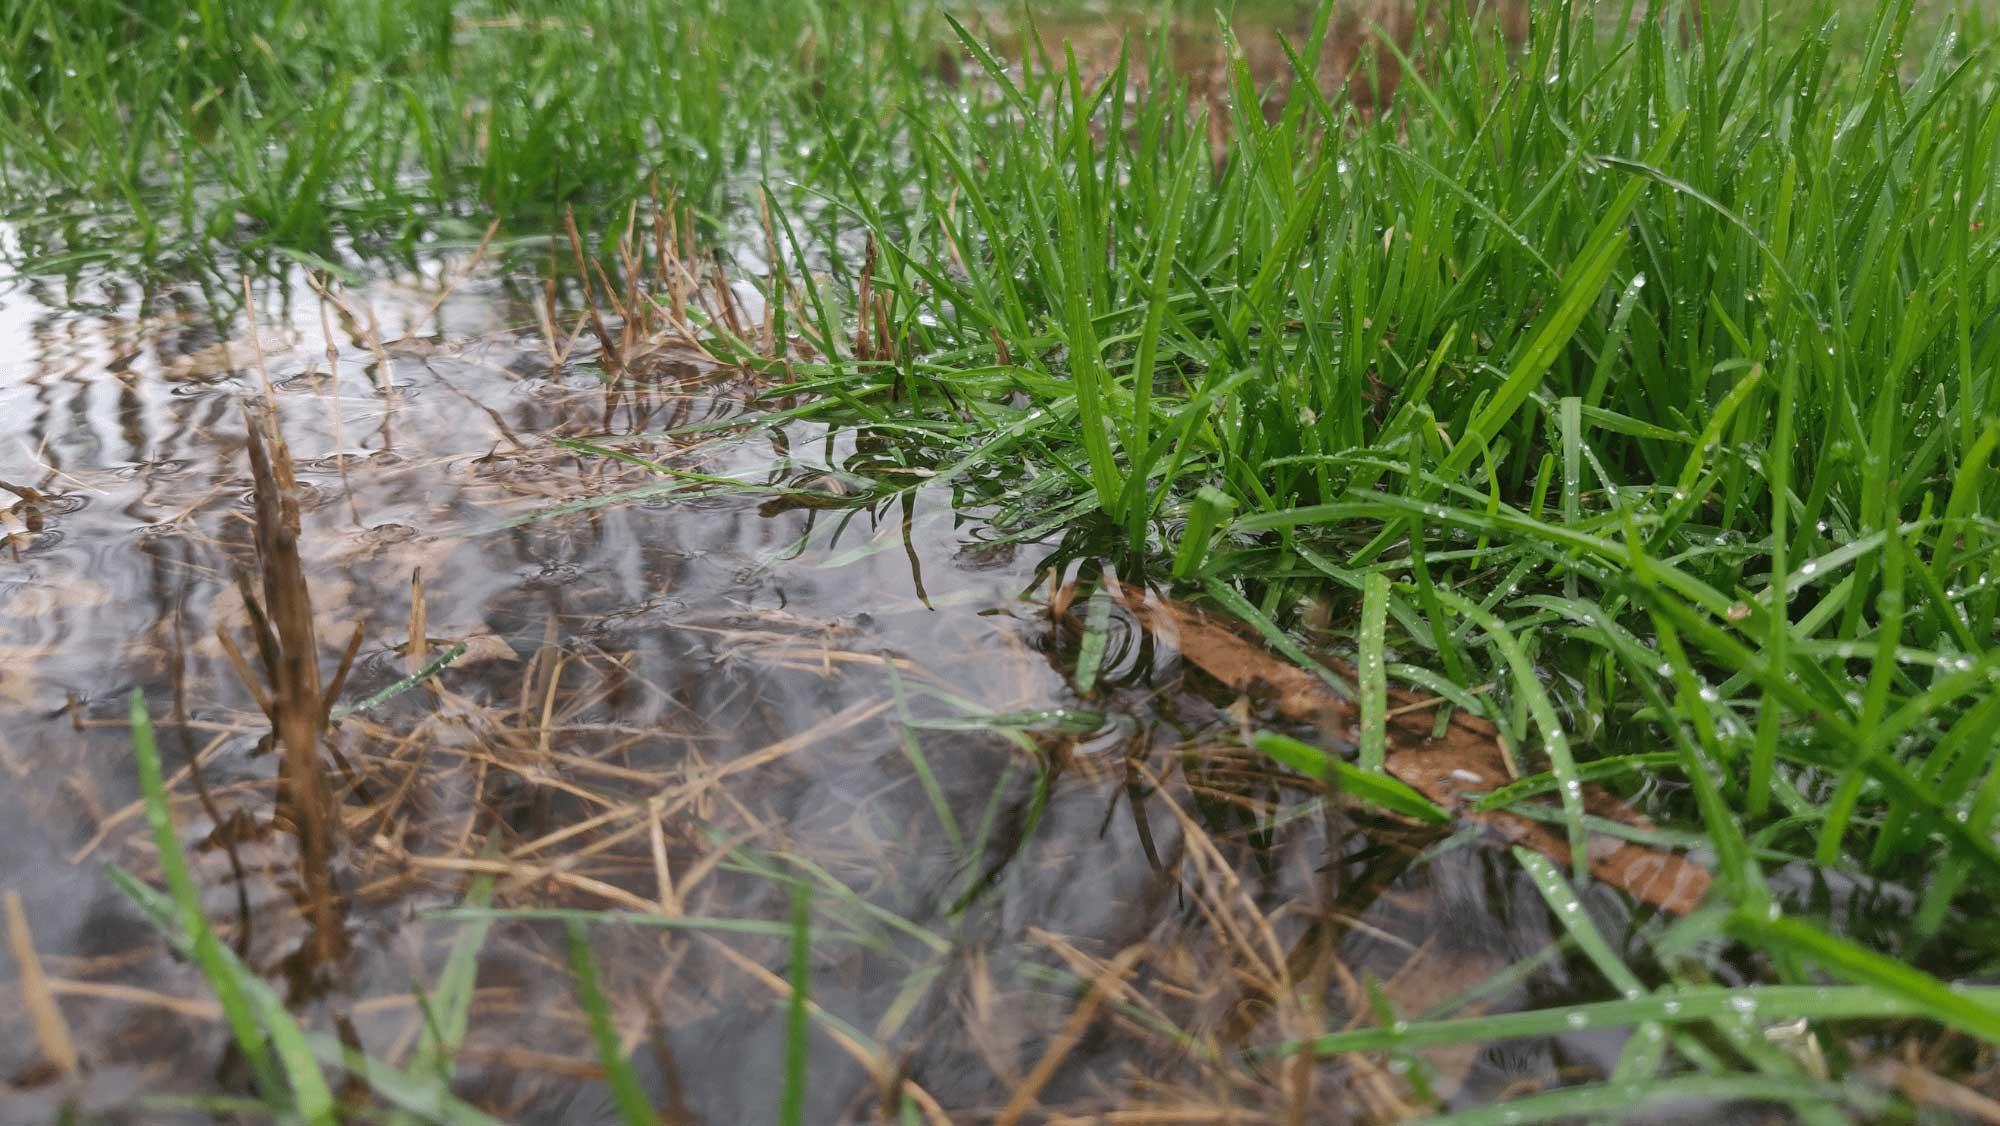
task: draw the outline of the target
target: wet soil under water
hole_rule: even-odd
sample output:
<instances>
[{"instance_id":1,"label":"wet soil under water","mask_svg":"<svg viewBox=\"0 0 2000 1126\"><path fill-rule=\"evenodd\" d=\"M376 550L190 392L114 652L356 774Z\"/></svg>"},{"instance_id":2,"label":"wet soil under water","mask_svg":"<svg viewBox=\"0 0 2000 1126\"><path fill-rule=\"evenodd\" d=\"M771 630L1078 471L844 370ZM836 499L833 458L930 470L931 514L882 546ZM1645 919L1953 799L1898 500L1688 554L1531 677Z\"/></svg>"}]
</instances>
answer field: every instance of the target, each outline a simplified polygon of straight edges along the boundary
<instances>
[{"instance_id":1,"label":"wet soil under water","mask_svg":"<svg viewBox=\"0 0 2000 1126\"><path fill-rule=\"evenodd\" d=\"M850 497L895 475L868 444L805 426L661 433L746 415L759 381L668 350L637 366L610 410L601 369L580 355L553 362L535 280L484 265L440 300L440 278L468 265L460 259L353 289L329 310L298 276L255 284L256 340L198 289L30 278L0 291L0 479L30 491L7 515L0 570L0 883L23 897L36 949L90 1071L81 1083L54 1075L25 1027L0 1038L1 1120L43 1121L67 1098L112 1119L161 1120L142 1097L247 1090L210 993L104 874L107 862L158 878L132 770L125 695L140 687L159 721L177 822L215 922L320 1030L346 1025L371 1056L405 1065L426 1037L414 989L432 989L461 922L434 918L495 873L494 906L651 913L681 926L593 925L591 937L622 1042L658 1107L685 1122L770 1121L782 1093L788 920L795 885L813 888L810 1122L873 1120L906 1105L920 1118L984 1121L1125 1110L1149 1121L1379 1120L1431 1106L1397 1065L1355 1057L1288 1071L1243 1053L1289 1036L1375 1023L1378 1003L1406 1016L1540 1007L1602 996L1591 974L1557 955L1484 996L1474 986L1551 948L1550 913L1502 849L1346 810L1243 750L1235 697L1114 606L1100 684L1085 698L1073 686L1084 609L1061 588L1076 572L1047 545L1005 543L946 487L921 484L857 508ZM277 769L266 721L216 635L251 646L233 572L252 560L243 399L264 397L258 349L298 472L306 563L326 670L358 622L362 646L338 704L351 708L463 643L439 675L345 718L330 741L348 759L338 863L349 950L335 965L308 966L289 835L270 826ZM615 1113L573 989L561 923L503 918L486 935L456 1091L509 1121L611 1122ZM1621 1036L1586 1033L1418 1054L1443 1105L1465 1105L1607 1073ZM554 443L553 437L654 435L619 447L741 488L670 476ZM1636 965L1647 958L1630 902L1599 886L1586 905ZM214 803L205 809L184 769L191 750ZM412 641L413 576L420 576L423 639ZM225 839L248 874L239 893Z\"/></svg>"}]
</instances>

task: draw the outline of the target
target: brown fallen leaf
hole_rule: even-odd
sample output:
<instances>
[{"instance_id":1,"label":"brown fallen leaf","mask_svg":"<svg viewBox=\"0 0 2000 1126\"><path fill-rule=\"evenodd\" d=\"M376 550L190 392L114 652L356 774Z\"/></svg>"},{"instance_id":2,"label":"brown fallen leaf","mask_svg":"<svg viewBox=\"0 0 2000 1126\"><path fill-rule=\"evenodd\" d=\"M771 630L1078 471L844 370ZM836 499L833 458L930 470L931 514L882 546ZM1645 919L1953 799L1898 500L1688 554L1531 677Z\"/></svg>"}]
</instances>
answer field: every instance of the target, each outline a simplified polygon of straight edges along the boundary
<instances>
[{"instance_id":1,"label":"brown fallen leaf","mask_svg":"<svg viewBox=\"0 0 2000 1126\"><path fill-rule=\"evenodd\" d=\"M1329 726L1352 721L1353 705L1315 675L1268 651L1262 644L1245 638L1225 618L1124 587L1119 592L1125 604L1146 631L1175 647L1191 663L1235 691L1269 702L1282 714L1294 720Z\"/></svg>"},{"instance_id":2,"label":"brown fallen leaf","mask_svg":"<svg viewBox=\"0 0 2000 1126\"><path fill-rule=\"evenodd\" d=\"M1455 710L1441 737L1431 738L1440 701L1393 688L1389 690L1386 771L1463 820L1480 823L1508 843L1522 845L1567 866L1572 856L1565 836L1544 823L1516 813L1478 809L1477 798L1515 779L1495 726L1483 718ZM1126 587L1118 595L1144 629L1177 649L1186 661L1234 690L1266 700L1283 716L1328 730L1346 730L1358 721L1358 708L1317 677L1243 635L1235 624L1222 616ZM1707 868L1679 854L1602 834L1592 834L1587 845L1589 870L1594 877L1662 910L1685 915L1701 901L1713 879ZM1654 830L1655 824L1611 793L1594 785L1584 787L1584 807L1590 815L1640 830Z\"/></svg>"}]
</instances>

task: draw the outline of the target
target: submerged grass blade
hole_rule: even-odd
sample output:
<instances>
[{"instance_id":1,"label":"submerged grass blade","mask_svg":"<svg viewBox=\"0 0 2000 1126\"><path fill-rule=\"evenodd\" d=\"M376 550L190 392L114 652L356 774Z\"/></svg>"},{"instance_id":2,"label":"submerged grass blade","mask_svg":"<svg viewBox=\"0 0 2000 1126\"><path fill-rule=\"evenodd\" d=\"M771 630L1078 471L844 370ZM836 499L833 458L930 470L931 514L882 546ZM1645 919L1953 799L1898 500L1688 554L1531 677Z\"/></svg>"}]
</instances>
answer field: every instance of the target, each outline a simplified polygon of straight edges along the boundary
<instances>
[{"instance_id":1,"label":"submerged grass blade","mask_svg":"<svg viewBox=\"0 0 2000 1126\"><path fill-rule=\"evenodd\" d=\"M621 1045L607 1000L599 984L587 928L581 921L570 920L566 927L570 961L578 1004L584 1013L620 1119L627 1126L655 1126L658 1120Z\"/></svg>"},{"instance_id":2,"label":"submerged grass blade","mask_svg":"<svg viewBox=\"0 0 2000 1126\"><path fill-rule=\"evenodd\" d=\"M216 995L240 1051L249 1062L267 1099L284 1099L288 1110L313 1123L332 1123L334 1115L332 1094L296 1027L272 996L259 1003L252 989L261 992L261 983L249 987L244 970L209 927L173 823L153 730L142 693L135 688L130 703L133 749L146 813L169 892L172 928L188 943L194 959ZM122 881L129 895L144 886L126 876ZM267 1045L267 1037L275 1044L283 1082Z\"/></svg>"},{"instance_id":3,"label":"submerged grass blade","mask_svg":"<svg viewBox=\"0 0 2000 1126\"><path fill-rule=\"evenodd\" d=\"M791 910L792 918L785 1034L785 1083L779 1118L781 1126L804 1126L809 1062L812 928L811 923L812 885L800 880L794 885Z\"/></svg>"}]
</instances>

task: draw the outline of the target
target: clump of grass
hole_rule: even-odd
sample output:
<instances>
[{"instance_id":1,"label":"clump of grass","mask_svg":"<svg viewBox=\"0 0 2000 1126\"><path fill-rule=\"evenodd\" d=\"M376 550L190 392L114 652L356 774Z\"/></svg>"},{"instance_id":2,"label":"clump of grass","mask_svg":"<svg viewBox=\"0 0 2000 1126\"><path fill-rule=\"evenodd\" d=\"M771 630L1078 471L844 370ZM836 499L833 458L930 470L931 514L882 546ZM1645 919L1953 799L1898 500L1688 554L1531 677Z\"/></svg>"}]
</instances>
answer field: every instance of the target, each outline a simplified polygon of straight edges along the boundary
<instances>
[{"instance_id":1,"label":"clump of grass","mask_svg":"<svg viewBox=\"0 0 2000 1126\"><path fill-rule=\"evenodd\" d=\"M1709 901L1657 953L1673 974L1695 946L1728 938L1753 954L1772 991L1851 983L1845 1002L1922 1015L1986 1040L1996 1033L1994 1000L1945 985L1990 963L1987 878L2000 874L1996 621L1994 459L2000 432L2000 234L1988 228L2000 148L1992 31L1975 11L1926 23L1907 0L1880 1L1799 14L1750 3L1707 5L1699 21L1670 6L1542 4L1520 52L1466 18L1420 48L1395 106L1364 116L1318 83L1318 36L1287 46L1293 74L1270 87L1232 50L1221 101L1195 96L1163 45L1089 59L1025 36L1013 62L958 20L950 25L979 80L944 98L914 66L893 70L878 103L899 113L819 119L844 223L775 221L793 258L768 287L811 359L782 365L807 404L774 414L863 428L1027 540L1067 529L1066 548L1204 593L1307 661L1290 630L1314 601L1353 612L1364 771L1381 769L1382 697L1394 679L1490 718L1527 767L1553 778L1579 880L1593 832L1578 790L1583 776L1638 775L1658 810L1699 832L1719 875ZM1645 1034L1613 1086L1554 1099L1534 1113L1585 1114L1679 1068L1689 1097L1774 1099L1818 1115L1830 1091L1802 1080L1799 1062L1730 1033L1734 1063L1667 1034L1684 1000L1644 997L1615 1018ZM1773 870L1835 873L1912 888L1915 916L1884 951L1840 934L1855 922L1772 886ZM1791 994L1719 989L1713 1003L1741 1012ZM1575 1009L1518 1015L1524 1030L1608 1015ZM1398 1040L1316 1040L1325 1053L1396 1045ZM1099 661L1087 644L1074 679L1087 691ZM1259 745L1302 761L1315 749L1267 738ZM1527 791L1507 789L1482 808L1514 808ZM1613 985L1631 974L1598 957Z\"/></svg>"},{"instance_id":2,"label":"clump of grass","mask_svg":"<svg viewBox=\"0 0 2000 1126\"><path fill-rule=\"evenodd\" d=\"M1450 690L1558 779L1580 872L1586 844L1574 777L1593 762L1669 746L1674 758L1645 769L1660 806L1704 833L1720 870L1713 911L1685 925L1759 950L1779 984L1846 979L1985 1038L1996 1009L1939 983L1990 963L1991 942L1964 943L1999 872L2000 767L1991 754L2000 716L1995 453L2000 429L2000 231L1991 221L2000 155L1994 39L1977 12L1926 24L1907 0L1813 9L1824 35L1787 35L1769 4L1713 4L1684 24L1673 6L1542 4L1519 54L1466 19L1422 46L1394 108L1367 118L1315 83L1317 39L1296 45L1293 80L1271 98L1233 54L1222 145L1164 49L1091 59L1054 49L1003 62L979 33L952 25L979 80L949 99L902 86L894 118L826 122L825 151L845 153L839 196L871 245L864 318L893 339L854 353L823 288L786 295L813 350L784 393L824 393L790 415L841 421L898 437L903 455L1034 538L1057 526L1126 570L1192 584L1266 626L1291 627L1302 602L1327 599L1354 614L1367 717L1388 680ZM1768 888L1775 865L1845 873L1913 888L1914 923L1887 953L1835 936L1850 923ZM1368 764L1379 763L1377 718L1362 733Z\"/></svg>"}]
</instances>

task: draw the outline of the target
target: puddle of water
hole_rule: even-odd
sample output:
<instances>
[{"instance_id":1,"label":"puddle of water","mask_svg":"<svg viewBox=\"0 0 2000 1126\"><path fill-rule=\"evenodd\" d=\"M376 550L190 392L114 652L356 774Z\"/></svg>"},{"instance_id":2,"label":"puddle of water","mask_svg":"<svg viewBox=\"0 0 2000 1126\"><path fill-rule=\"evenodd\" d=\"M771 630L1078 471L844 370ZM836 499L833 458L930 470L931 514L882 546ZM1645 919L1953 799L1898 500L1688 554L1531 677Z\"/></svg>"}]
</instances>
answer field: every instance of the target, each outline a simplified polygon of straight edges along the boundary
<instances>
[{"instance_id":1,"label":"puddle of water","mask_svg":"<svg viewBox=\"0 0 2000 1126\"><path fill-rule=\"evenodd\" d=\"M1098 690L1084 699L1071 687L1081 609L1051 607L1051 546L1007 543L939 486L854 505L855 484L884 479L878 450L810 426L661 435L745 414L755 381L668 350L637 367L615 401L592 363L551 358L534 280L485 267L440 298L452 261L423 277L383 278L326 310L300 275L255 285L256 344L191 289L16 282L0 299L0 479L18 488L0 546L0 771L0 874L22 898L64 1014L94 1071L80 1088L50 1079L27 1037L0 1046L19 1106L49 1110L67 1096L115 1113L142 1096L245 1090L207 993L100 871L107 862L155 874L131 765L124 696L138 686L160 720L170 775L195 753L225 831L177 774L174 811L214 920L274 979L305 943L286 836L269 828L279 757L261 749L269 728L216 634L250 645L233 574L253 557L242 401L268 381L299 475L304 556L327 670L358 622L361 642L342 704L391 688L428 654L467 648L437 679L344 720L333 740L360 778L341 803L349 952L301 1009L318 1028L343 1020L370 1054L405 1065L426 1036L412 987L432 988L459 924L429 918L497 869L495 903L784 924L797 882L814 888L813 998L825 1014L812 1039L808 1121L874 1120L907 1099L921 1117L1154 1109L1197 1120L1270 1114L1303 1097L1359 1120L1408 1110L1404 1078L1337 1063L1287 1072L1241 1054L1280 1037L1375 1021L1367 981L1406 1016L1435 1010L1549 945L1551 920L1533 888L1503 854L1352 816L1251 760L1221 694L1116 610ZM769 1119L782 1089L787 941L777 932L596 926L593 945L622 1037L650 1094L687 1121ZM506 1120L612 1121L615 1113L572 989L560 925L509 919L487 935L456 1090ZM1448 1106L1610 1071L1622 1037L1590 1031L1507 1046L1417 1053ZM1592 978L1557 957L1466 1012L1584 1000ZM753 489L697 487L551 441L610 433L621 449ZM1629 905L1593 897L1609 934L1626 935ZM249 874L240 897L221 835ZM410 634L418 578L424 638Z\"/></svg>"}]
</instances>

